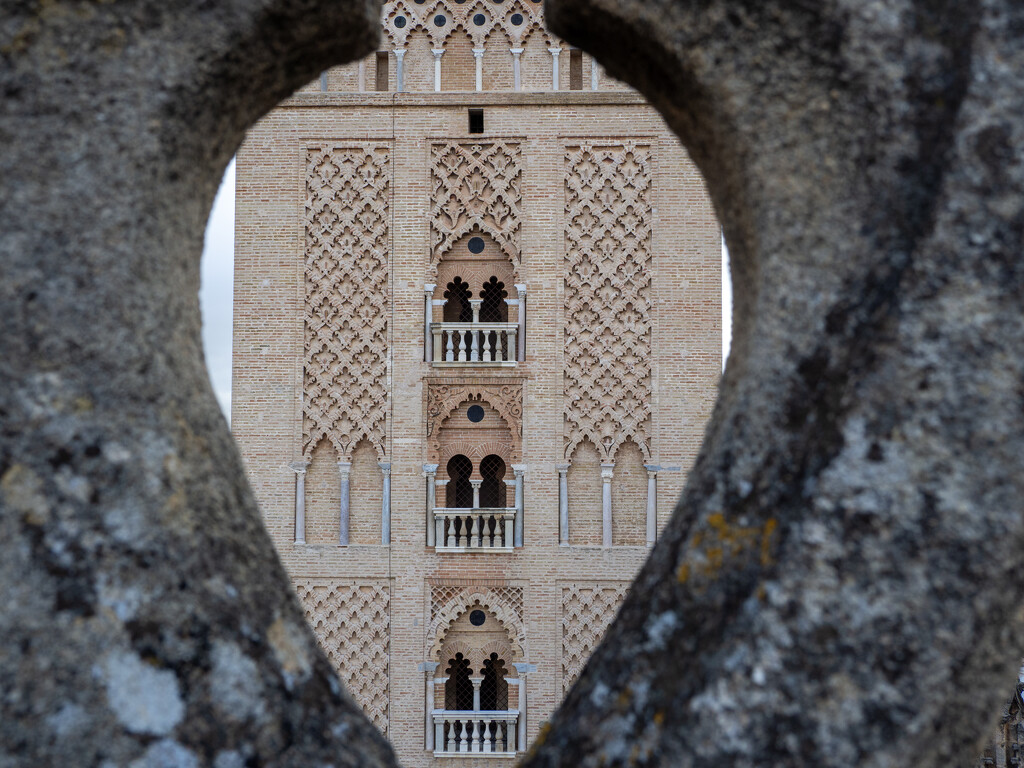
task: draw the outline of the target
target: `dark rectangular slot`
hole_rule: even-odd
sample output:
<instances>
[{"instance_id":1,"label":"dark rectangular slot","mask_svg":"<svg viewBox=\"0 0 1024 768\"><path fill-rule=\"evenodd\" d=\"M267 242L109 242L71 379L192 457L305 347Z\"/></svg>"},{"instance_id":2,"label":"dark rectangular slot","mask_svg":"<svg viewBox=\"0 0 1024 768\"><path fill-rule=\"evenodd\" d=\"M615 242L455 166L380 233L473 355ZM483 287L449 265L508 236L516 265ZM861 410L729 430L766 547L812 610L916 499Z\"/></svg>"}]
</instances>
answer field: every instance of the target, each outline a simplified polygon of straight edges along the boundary
<instances>
[{"instance_id":1,"label":"dark rectangular slot","mask_svg":"<svg viewBox=\"0 0 1024 768\"><path fill-rule=\"evenodd\" d=\"M389 91L389 53L385 51L376 53L376 77L375 90L380 91Z\"/></svg>"},{"instance_id":2,"label":"dark rectangular slot","mask_svg":"<svg viewBox=\"0 0 1024 768\"><path fill-rule=\"evenodd\" d=\"M570 90L582 90L583 86L583 52L579 49L570 49Z\"/></svg>"},{"instance_id":3,"label":"dark rectangular slot","mask_svg":"<svg viewBox=\"0 0 1024 768\"><path fill-rule=\"evenodd\" d=\"M469 129L469 133L474 134L479 134L484 133L484 109L468 109Z\"/></svg>"}]
</instances>

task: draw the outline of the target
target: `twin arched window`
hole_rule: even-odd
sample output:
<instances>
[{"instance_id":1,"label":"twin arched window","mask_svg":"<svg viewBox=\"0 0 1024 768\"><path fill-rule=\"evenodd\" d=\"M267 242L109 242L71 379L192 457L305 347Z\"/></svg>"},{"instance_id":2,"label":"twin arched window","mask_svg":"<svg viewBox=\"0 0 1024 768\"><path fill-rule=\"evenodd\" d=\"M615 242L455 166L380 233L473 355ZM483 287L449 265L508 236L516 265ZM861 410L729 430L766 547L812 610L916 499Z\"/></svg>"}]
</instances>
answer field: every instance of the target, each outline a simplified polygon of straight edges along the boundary
<instances>
[{"instance_id":1,"label":"twin arched window","mask_svg":"<svg viewBox=\"0 0 1024 768\"><path fill-rule=\"evenodd\" d=\"M473 671L468 659L460 651L451 659L445 671L447 678L445 685L445 710L470 711L474 709L474 691L471 679ZM480 711L501 711L508 710L508 684L506 678L508 672L505 662L494 652L485 660L480 671L483 678L480 684Z\"/></svg>"},{"instance_id":2,"label":"twin arched window","mask_svg":"<svg viewBox=\"0 0 1024 768\"><path fill-rule=\"evenodd\" d=\"M479 507L484 509L505 508L507 504L507 490L504 480L506 473L506 462L499 456L492 454L481 459L479 471L482 479L480 487ZM450 459L446 467L449 480L446 491L446 507L450 509L466 509L475 507L472 483L469 481L473 473L473 462L466 456L459 454Z\"/></svg>"},{"instance_id":3,"label":"twin arched window","mask_svg":"<svg viewBox=\"0 0 1024 768\"><path fill-rule=\"evenodd\" d=\"M508 307L505 299L509 296L504 284L496 276L492 276L483 285L479 294L481 301L479 317L480 322L489 323L508 322ZM447 301L444 307L443 318L444 322L468 323L473 321L473 311L469 300L473 297L470 285L457 275L447 286L444 297Z\"/></svg>"}]
</instances>

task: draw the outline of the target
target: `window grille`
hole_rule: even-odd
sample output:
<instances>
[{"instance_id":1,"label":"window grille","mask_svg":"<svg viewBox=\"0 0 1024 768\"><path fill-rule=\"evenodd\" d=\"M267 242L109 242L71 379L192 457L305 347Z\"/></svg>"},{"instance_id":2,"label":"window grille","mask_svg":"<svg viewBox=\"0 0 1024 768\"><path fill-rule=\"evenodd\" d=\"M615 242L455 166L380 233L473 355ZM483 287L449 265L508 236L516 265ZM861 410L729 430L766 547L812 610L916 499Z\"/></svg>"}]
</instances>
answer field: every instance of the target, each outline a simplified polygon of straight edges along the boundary
<instances>
[{"instance_id":1,"label":"window grille","mask_svg":"<svg viewBox=\"0 0 1024 768\"><path fill-rule=\"evenodd\" d=\"M447 300L445 305L443 318L445 322L461 322L465 323L472 322L473 318L472 307L470 303L471 293L468 286L458 275L448 285L443 297Z\"/></svg>"},{"instance_id":2,"label":"window grille","mask_svg":"<svg viewBox=\"0 0 1024 768\"><path fill-rule=\"evenodd\" d=\"M503 283L493 276L483 285L480 295L482 301L480 311L480 322L508 322L508 308L505 300L508 295Z\"/></svg>"},{"instance_id":3,"label":"window grille","mask_svg":"<svg viewBox=\"0 0 1024 768\"><path fill-rule=\"evenodd\" d=\"M473 508L473 490L469 480L473 469L472 462L465 456L460 454L455 456L448 462L447 471L449 478L447 489L446 504L447 508Z\"/></svg>"},{"instance_id":4,"label":"window grille","mask_svg":"<svg viewBox=\"0 0 1024 768\"><path fill-rule=\"evenodd\" d=\"M470 680L471 672L469 661L463 657L463 653L456 653L445 672L448 679L445 685L445 710L473 710L473 686Z\"/></svg>"},{"instance_id":5,"label":"window grille","mask_svg":"<svg viewBox=\"0 0 1024 768\"><path fill-rule=\"evenodd\" d=\"M480 472L482 479L480 494L480 507L485 508L499 508L506 507L506 487L504 481L506 470L505 462L498 455L488 455L480 462Z\"/></svg>"},{"instance_id":6,"label":"window grille","mask_svg":"<svg viewBox=\"0 0 1024 768\"><path fill-rule=\"evenodd\" d=\"M496 653L491 653L489 658L485 662L481 671L483 676L480 691L480 710L508 710L508 684L506 680L507 671L504 661L500 659Z\"/></svg>"}]
</instances>

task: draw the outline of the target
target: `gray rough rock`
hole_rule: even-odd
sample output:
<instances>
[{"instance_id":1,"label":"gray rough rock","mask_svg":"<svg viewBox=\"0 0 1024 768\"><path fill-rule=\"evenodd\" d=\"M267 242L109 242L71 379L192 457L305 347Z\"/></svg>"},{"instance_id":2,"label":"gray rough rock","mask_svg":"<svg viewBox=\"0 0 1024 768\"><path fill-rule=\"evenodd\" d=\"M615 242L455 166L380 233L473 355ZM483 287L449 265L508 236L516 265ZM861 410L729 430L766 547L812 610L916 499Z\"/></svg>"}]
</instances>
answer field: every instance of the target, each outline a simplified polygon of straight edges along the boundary
<instances>
[{"instance_id":1,"label":"gray rough rock","mask_svg":"<svg viewBox=\"0 0 1024 768\"><path fill-rule=\"evenodd\" d=\"M379 7L369 0L120 0L5 0L0 13L0 766L394 766L389 746L342 689L315 642L264 530L235 447L207 383L199 334L198 271L204 224L223 171L248 126L323 67L374 49Z\"/></svg>"},{"instance_id":2,"label":"gray rough rock","mask_svg":"<svg viewBox=\"0 0 1024 768\"><path fill-rule=\"evenodd\" d=\"M598 54L610 73L635 85L664 113L706 175L733 257L737 312L733 349L712 425L676 513L599 650L525 766L669 765L968 766L977 758L977 738L995 719L1021 657L1024 553L1024 258L1024 123L1024 6L1011 0L814 0L548 0L548 20L556 33Z\"/></svg>"},{"instance_id":3,"label":"gray rough rock","mask_svg":"<svg viewBox=\"0 0 1024 768\"><path fill-rule=\"evenodd\" d=\"M822 0L549 0L550 24L649 95L704 169L732 250L737 306L733 352L708 440L679 508L608 636L526 765L966 765L1009 685L1019 656L1024 548L1024 402L1022 93L1024 10L1011 0ZM0 18L0 766L395 765L387 746L341 689L315 645L272 549L203 371L196 296L201 233L221 172L248 125L321 68L370 50L377 23L375 3L352 0L117 1L8 0Z\"/></svg>"}]
</instances>

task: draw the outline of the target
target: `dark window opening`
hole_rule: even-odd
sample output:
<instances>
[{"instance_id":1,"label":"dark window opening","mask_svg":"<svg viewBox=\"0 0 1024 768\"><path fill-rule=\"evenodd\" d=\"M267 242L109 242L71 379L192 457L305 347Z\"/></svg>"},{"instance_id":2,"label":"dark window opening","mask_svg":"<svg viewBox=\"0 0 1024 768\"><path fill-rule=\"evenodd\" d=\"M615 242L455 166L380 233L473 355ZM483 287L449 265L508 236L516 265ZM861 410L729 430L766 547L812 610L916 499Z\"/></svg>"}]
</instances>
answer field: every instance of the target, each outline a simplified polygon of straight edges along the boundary
<instances>
[{"instance_id":1,"label":"dark window opening","mask_svg":"<svg viewBox=\"0 0 1024 768\"><path fill-rule=\"evenodd\" d=\"M443 312L443 322L455 322L468 323L473 321L472 305L470 303L471 292L468 285L460 277L456 276L453 281L449 283L444 294L446 301Z\"/></svg>"},{"instance_id":2,"label":"dark window opening","mask_svg":"<svg viewBox=\"0 0 1024 768\"><path fill-rule=\"evenodd\" d=\"M449 479L446 489L446 508L464 509L473 507L473 490L470 479L473 469L472 462L465 456L460 454L453 457L448 463L446 468Z\"/></svg>"},{"instance_id":3,"label":"dark window opening","mask_svg":"<svg viewBox=\"0 0 1024 768\"><path fill-rule=\"evenodd\" d=\"M445 672L448 678L445 684L445 709L468 711L473 709L473 686L470 679L471 673L469 661L463 657L463 653L457 653L450 661L449 665Z\"/></svg>"},{"instance_id":4,"label":"dark window opening","mask_svg":"<svg viewBox=\"0 0 1024 768\"><path fill-rule=\"evenodd\" d=\"M506 472L505 462L498 455L488 455L481 460L480 467L480 473L482 477L480 492L480 508L503 508L507 506L506 493L507 489L504 480Z\"/></svg>"},{"instance_id":5,"label":"dark window opening","mask_svg":"<svg viewBox=\"0 0 1024 768\"><path fill-rule=\"evenodd\" d=\"M376 74L375 91L389 91L389 56L388 52L384 51L376 53Z\"/></svg>"},{"instance_id":6,"label":"dark window opening","mask_svg":"<svg viewBox=\"0 0 1024 768\"><path fill-rule=\"evenodd\" d=\"M508 322L508 306L505 300L508 296L503 283L493 276L482 287L480 294L482 301L480 311L480 321L489 323L498 322Z\"/></svg>"},{"instance_id":7,"label":"dark window opening","mask_svg":"<svg viewBox=\"0 0 1024 768\"><path fill-rule=\"evenodd\" d=\"M468 109L469 129L469 133L474 134L480 134L484 133L484 109Z\"/></svg>"},{"instance_id":8,"label":"dark window opening","mask_svg":"<svg viewBox=\"0 0 1024 768\"><path fill-rule=\"evenodd\" d=\"M506 680L507 671L504 661L500 659L496 653L491 653L489 658L485 660L482 671L483 679L480 686L480 708L485 711L508 710L508 684Z\"/></svg>"},{"instance_id":9,"label":"dark window opening","mask_svg":"<svg viewBox=\"0 0 1024 768\"><path fill-rule=\"evenodd\" d=\"M576 48L570 49L570 90L582 90L583 86L583 55L581 50Z\"/></svg>"}]
</instances>

